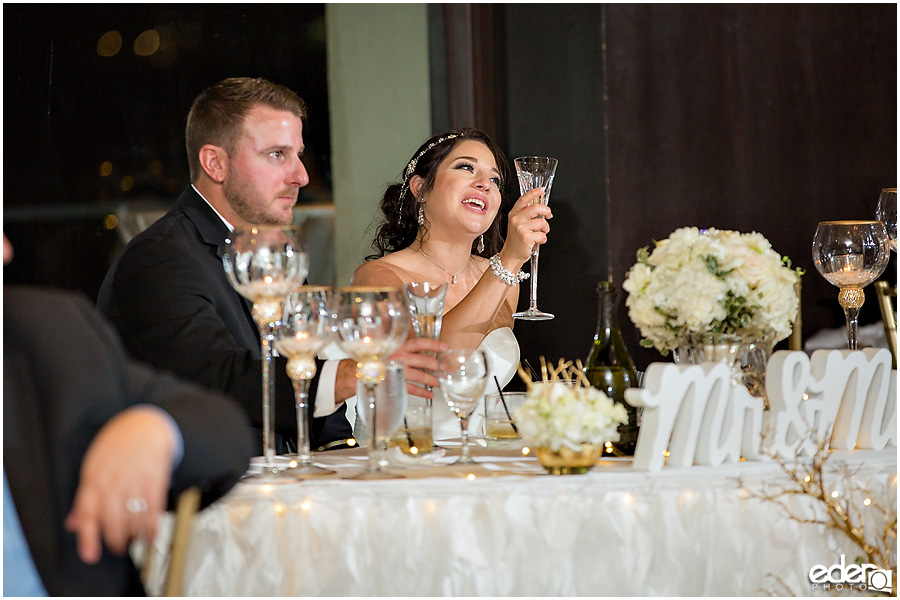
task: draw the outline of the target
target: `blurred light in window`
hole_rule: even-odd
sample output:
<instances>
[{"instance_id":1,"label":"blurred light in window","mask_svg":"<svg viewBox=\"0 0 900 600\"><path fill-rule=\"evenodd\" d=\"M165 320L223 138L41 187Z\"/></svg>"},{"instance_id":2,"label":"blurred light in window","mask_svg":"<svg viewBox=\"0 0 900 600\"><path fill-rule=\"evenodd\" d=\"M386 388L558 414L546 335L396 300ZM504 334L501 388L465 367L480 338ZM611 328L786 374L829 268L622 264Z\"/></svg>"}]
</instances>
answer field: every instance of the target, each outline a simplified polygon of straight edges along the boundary
<instances>
[{"instance_id":1,"label":"blurred light in window","mask_svg":"<svg viewBox=\"0 0 900 600\"><path fill-rule=\"evenodd\" d=\"M160 37L158 33L154 28L143 32L135 39L134 46L134 53L141 56L149 56L153 54L159 49L160 41Z\"/></svg>"},{"instance_id":2,"label":"blurred light in window","mask_svg":"<svg viewBox=\"0 0 900 600\"><path fill-rule=\"evenodd\" d=\"M97 52L99 56L106 57L111 57L118 53L122 45L122 39L121 35L118 31L114 30L106 33L102 36L100 38L97 45Z\"/></svg>"},{"instance_id":3,"label":"blurred light in window","mask_svg":"<svg viewBox=\"0 0 900 600\"><path fill-rule=\"evenodd\" d=\"M108 230L112 230L116 228L118 223L117 217L113 214L110 214L105 217L103 224L104 228Z\"/></svg>"},{"instance_id":4,"label":"blurred light in window","mask_svg":"<svg viewBox=\"0 0 900 600\"><path fill-rule=\"evenodd\" d=\"M128 191L132 189L134 185L134 180L132 176L128 175L122 178L121 185L122 191Z\"/></svg>"},{"instance_id":5,"label":"blurred light in window","mask_svg":"<svg viewBox=\"0 0 900 600\"><path fill-rule=\"evenodd\" d=\"M149 164L149 169L152 175L158 176L162 174L164 170L164 166L162 161L158 159L155 159Z\"/></svg>"},{"instance_id":6,"label":"blurred light in window","mask_svg":"<svg viewBox=\"0 0 900 600\"><path fill-rule=\"evenodd\" d=\"M99 168L99 173L101 177L107 177L111 174L113 169L112 165L110 161L104 161Z\"/></svg>"}]
</instances>

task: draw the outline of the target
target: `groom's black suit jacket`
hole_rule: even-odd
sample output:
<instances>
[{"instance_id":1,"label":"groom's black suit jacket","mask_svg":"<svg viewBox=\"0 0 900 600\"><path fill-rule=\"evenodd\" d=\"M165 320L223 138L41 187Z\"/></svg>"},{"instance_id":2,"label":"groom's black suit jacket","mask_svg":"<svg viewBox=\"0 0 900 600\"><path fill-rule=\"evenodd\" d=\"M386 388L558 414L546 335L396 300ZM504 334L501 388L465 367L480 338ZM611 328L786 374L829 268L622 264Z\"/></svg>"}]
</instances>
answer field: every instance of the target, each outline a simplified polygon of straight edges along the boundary
<instances>
[{"instance_id":1,"label":"groom's black suit jacket","mask_svg":"<svg viewBox=\"0 0 900 600\"><path fill-rule=\"evenodd\" d=\"M172 210L133 239L125 248L107 273L98 297L98 307L116 326L127 348L135 358L199 384L231 395L243 407L256 427L261 428L262 419L261 398L262 383L259 333L252 319L250 302L241 297L227 281L221 257L229 231L223 222L191 186L187 186ZM285 372L285 358L277 358L275 368L275 431L291 440L296 439L297 426L293 388ZM346 406L342 404L334 414L310 421L311 448L353 435L345 415ZM311 384L309 398L314 400L319 380L318 375Z\"/></svg>"},{"instance_id":2,"label":"groom's black suit jacket","mask_svg":"<svg viewBox=\"0 0 900 600\"><path fill-rule=\"evenodd\" d=\"M45 589L52 596L117 596L143 594L138 572L128 556L116 556L104 547L99 563L87 566L76 555L76 536L64 529L64 522L72 506L85 453L98 431L115 415L137 404L153 404L171 414L183 438L183 457L173 473L170 501L192 484L202 488L204 506L228 491L245 471L255 447L244 412L229 399L156 372L129 359L112 329L83 296L45 290L7 287L3 295L3 464L23 533Z\"/></svg>"}]
</instances>

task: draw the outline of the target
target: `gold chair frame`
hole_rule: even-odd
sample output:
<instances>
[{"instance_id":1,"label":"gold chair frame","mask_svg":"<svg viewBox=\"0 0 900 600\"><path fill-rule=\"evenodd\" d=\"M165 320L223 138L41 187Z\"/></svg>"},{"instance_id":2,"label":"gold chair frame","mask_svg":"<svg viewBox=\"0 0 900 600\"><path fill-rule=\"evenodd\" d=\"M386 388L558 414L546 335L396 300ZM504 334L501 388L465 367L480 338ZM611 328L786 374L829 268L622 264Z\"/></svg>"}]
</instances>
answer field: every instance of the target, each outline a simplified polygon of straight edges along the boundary
<instances>
[{"instance_id":1,"label":"gold chair frame","mask_svg":"<svg viewBox=\"0 0 900 600\"><path fill-rule=\"evenodd\" d=\"M896 286L891 286L887 281L881 280L874 283L880 310L882 314L882 319L889 348L892 354L892 368L897 369L897 325L896 310L894 306L897 296L897 290Z\"/></svg>"},{"instance_id":2,"label":"gold chair frame","mask_svg":"<svg viewBox=\"0 0 900 600\"><path fill-rule=\"evenodd\" d=\"M166 597L176 597L181 596L182 583L186 556L193 518L199 509L201 497L199 488L191 487L180 494L176 505L174 525L169 557L169 562L162 588L162 595ZM141 570L142 578L146 586L150 576L154 557L157 553L153 545L148 543L144 563Z\"/></svg>"}]
</instances>

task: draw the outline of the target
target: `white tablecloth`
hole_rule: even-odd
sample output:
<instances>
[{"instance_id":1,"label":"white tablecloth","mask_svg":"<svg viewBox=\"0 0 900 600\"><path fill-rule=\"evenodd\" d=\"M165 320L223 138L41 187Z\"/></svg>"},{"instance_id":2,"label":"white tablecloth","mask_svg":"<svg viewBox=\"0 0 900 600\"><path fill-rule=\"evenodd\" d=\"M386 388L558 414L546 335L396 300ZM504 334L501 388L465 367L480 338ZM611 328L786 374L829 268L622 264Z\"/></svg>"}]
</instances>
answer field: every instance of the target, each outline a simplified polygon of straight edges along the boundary
<instances>
[{"instance_id":1,"label":"white tablecloth","mask_svg":"<svg viewBox=\"0 0 900 600\"><path fill-rule=\"evenodd\" d=\"M200 596L429 596L520 596L571 595L602 596L811 594L808 572L812 566L837 564L843 552L849 563L862 553L837 531L793 521L776 505L748 497L749 492L784 481L782 469L774 462L745 462L719 467L665 468L659 473L634 472L625 458L601 461L587 476L546 476L533 460L513 451L480 449L475 458L489 462L474 468L443 467L438 478L435 470L408 470L409 478L384 481L310 480L265 491L245 483L196 517L186 565L184 594ZM896 507L896 448L835 454L828 460L832 468L844 464L856 472L853 485L867 487L872 497ZM318 454L318 463L338 468L344 476L360 469L360 450ZM794 497L790 504L803 515L814 505L805 497ZM835 489L844 494L849 482L835 480Z\"/></svg>"}]
</instances>

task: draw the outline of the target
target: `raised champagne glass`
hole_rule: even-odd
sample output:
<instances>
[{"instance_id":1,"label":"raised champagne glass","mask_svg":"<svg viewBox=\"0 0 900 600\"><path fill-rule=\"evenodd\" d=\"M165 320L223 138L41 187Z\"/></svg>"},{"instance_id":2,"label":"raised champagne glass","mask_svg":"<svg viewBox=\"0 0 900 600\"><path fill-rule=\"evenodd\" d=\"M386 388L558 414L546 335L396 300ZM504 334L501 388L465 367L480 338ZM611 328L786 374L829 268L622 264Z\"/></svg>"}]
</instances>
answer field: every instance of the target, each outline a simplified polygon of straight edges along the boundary
<instances>
[{"instance_id":1,"label":"raised champagne glass","mask_svg":"<svg viewBox=\"0 0 900 600\"><path fill-rule=\"evenodd\" d=\"M288 473L300 479L304 476L333 474L335 471L312 464L308 415L309 409L308 392L310 383L317 371L315 356L328 342L329 313L328 309L332 287L324 286L301 286L287 296L284 307L283 318L277 329L274 345L279 354L287 359L286 372L294 386L297 422L297 451Z\"/></svg>"},{"instance_id":2,"label":"raised champagne glass","mask_svg":"<svg viewBox=\"0 0 900 600\"><path fill-rule=\"evenodd\" d=\"M271 348L277 325L281 319L285 297L306 279L309 267L308 255L303 245L299 228L295 226L251 225L244 228L235 229L227 241L222 259L227 279L238 293L252 302L251 314L260 334L262 373L263 466L261 474L248 476L264 483L279 483L297 480L281 472L275 463L274 420L274 367Z\"/></svg>"},{"instance_id":3,"label":"raised champagne glass","mask_svg":"<svg viewBox=\"0 0 900 600\"><path fill-rule=\"evenodd\" d=\"M848 331L848 349L857 350L857 322L859 310L865 300L863 288L871 283L881 275L887 265L889 257L888 238L884 225L881 221L825 221L818 224L812 248L813 260L818 271L830 283L840 288L838 300L845 313Z\"/></svg>"},{"instance_id":4,"label":"raised champagne glass","mask_svg":"<svg viewBox=\"0 0 900 600\"><path fill-rule=\"evenodd\" d=\"M361 399L366 411L365 423L376 423L376 388L386 377L385 359L399 348L407 336L410 320L405 294L402 288L384 288L353 286L337 289L333 294L330 315L331 331L336 342L357 364L356 378L362 383L365 394ZM382 479L399 477L387 471L379 464L376 435L369 434L369 459L365 470L351 479Z\"/></svg>"},{"instance_id":5,"label":"raised champagne glass","mask_svg":"<svg viewBox=\"0 0 900 600\"><path fill-rule=\"evenodd\" d=\"M528 156L516 158L514 162L517 174L521 195L535 188L542 187L544 191L540 199L541 204L547 205L558 163L557 159L546 157ZM553 314L547 313L538 309L537 304L538 262L540 248L537 244L532 248L530 262L530 286L529 309L513 314L514 318L524 320L549 320L554 318Z\"/></svg>"},{"instance_id":6,"label":"raised champagne glass","mask_svg":"<svg viewBox=\"0 0 900 600\"><path fill-rule=\"evenodd\" d=\"M470 464L476 462L471 458L468 443L468 424L471 416L483 396L488 376L488 366L485 352L475 349L449 349L438 354L439 370L438 376L442 393L451 411L455 413L460 423L462 444L460 457L456 464Z\"/></svg>"}]
</instances>

